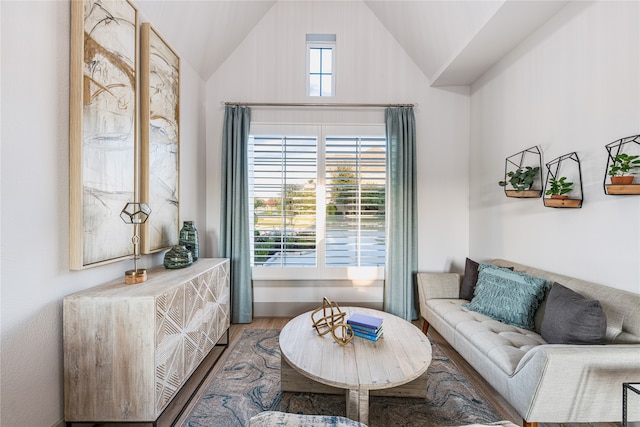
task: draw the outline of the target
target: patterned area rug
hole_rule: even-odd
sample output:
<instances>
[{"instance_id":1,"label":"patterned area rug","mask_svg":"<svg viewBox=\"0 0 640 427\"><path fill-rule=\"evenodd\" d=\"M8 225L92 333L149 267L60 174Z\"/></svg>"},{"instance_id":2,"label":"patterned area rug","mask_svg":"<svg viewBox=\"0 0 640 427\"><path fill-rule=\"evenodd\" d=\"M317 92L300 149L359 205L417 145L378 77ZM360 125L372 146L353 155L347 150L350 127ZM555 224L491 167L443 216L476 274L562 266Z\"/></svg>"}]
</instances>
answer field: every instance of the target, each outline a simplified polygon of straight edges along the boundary
<instances>
[{"instance_id":1,"label":"patterned area rug","mask_svg":"<svg viewBox=\"0 0 640 427\"><path fill-rule=\"evenodd\" d=\"M229 351L229 356L217 373L205 386L205 390L182 426L191 427L210 427L214 426L235 427L248 426L250 417L267 409L293 413L346 416L345 396L307 393L283 393L280 389L280 355L278 343L279 330L246 329L238 342ZM497 411L483 399L483 395L464 377L438 346L432 343L433 359L428 371L427 399L370 396L369 427L414 426L456 426L475 423L484 424L492 423L501 419Z\"/></svg>"}]
</instances>

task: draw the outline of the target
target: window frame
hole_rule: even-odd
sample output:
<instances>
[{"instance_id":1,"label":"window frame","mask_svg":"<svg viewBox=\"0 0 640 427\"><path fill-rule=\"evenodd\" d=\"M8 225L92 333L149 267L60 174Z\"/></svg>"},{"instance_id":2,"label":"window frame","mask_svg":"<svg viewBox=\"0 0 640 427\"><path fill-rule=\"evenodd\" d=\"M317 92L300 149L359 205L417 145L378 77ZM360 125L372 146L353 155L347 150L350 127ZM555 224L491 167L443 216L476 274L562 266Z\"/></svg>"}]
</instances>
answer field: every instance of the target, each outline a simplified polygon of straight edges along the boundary
<instances>
[{"instance_id":1,"label":"window frame","mask_svg":"<svg viewBox=\"0 0 640 427\"><path fill-rule=\"evenodd\" d=\"M318 154L316 206L316 266L251 266L253 279L266 281L271 280L298 280L302 277L318 280L351 280L365 285L374 283L384 279L385 266L347 266L343 267L333 266L329 267L324 265L326 248L323 242L326 236L326 179L325 146L326 136L346 135L363 137L370 136L380 136L385 137L385 124L339 125L309 125L287 124L252 123L250 135L318 136L317 156ZM250 247L253 252L253 216L250 210ZM385 231L386 229L386 215L385 217Z\"/></svg>"},{"instance_id":2,"label":"window frame","mask_svg":"<svg viewBox=\"0 0 640 427\"><path fill-rule=\"evenodd\" d=\"M306 90L305 92L307 96L314 98L330 98L336 96L336 62L337 58L336 39L335 34L307 34L306 37ZM323 75L331 75L331 95L323 95L321 90L319 95L311 95L311 49L331 49L331 72L326 74L321 72L320 75L321 81Z\"/></svg>"}]
</instances>

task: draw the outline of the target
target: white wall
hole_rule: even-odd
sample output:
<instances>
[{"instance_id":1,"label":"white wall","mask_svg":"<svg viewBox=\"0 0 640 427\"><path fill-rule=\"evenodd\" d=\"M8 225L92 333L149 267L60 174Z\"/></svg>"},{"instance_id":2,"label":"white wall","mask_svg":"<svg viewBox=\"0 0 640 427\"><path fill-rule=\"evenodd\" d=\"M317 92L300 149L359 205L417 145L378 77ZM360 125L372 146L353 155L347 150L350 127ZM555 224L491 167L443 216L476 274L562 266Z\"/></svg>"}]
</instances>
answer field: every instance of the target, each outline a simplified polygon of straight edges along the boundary
<instances>
[{"instance_id":1,"label":"white wall","mask_svg":"<svg viewBox=\"0 0 640 427\"><path fill-rule=\"evenodd\" d=\"M65 295L123 276L133 263L125 261L82 271L69 271L69 229L68 225L69 207L69 31L70 5L68 1L43 2L1 1L1 10L1 161L1 229L0 262L1 340L0 425L37 427L57 425L63 418L62 361L62 300ZM181 217L204 224L204 83L187 62L182 62ZM163 262L161 255L143 257L141 267L149 267Z\"/></svg>"},{"instance_id":2,"label":"white wall","mask_svg":"<svg viewBox=\"0 0 640 427\"><path fill-rule=\"evenodd\" d=\"M601 185L606 161L604 144L639 132L640 110L638 2L572 3L473 86L470 105L467 88L435 89L362 3L278 2L205 86L188 62L182 62L181 218L196 220L205 256L216 256L219 230L220 140L223 109L219 101L238 100L304 103L304 34L312 31L338 34L338 102L415 102L418 138L419 269L423 271L460 270L466 254L479 259L502 257L640 293L640 196L604 196ZM53 426L62 419L62 298L66 295L122 276L131 261L71 273L68 268L68 123L69 1L0 1L1 46L0 257L1 350L0 355L0 426ZM541 200L507 200L498 184L506 156L539 143L547 160L573 150L582 158L585 198L582 210L543 208ZM377 121L383 111L323 111L322 121ZM254 110L255 120L307 121L314 112ZM143 258L144 267L161 263L161 256ZM614 258L618 248L629 251L619 260ZM625 243L619 236L623 233L632 237ZM471 125L471 156L467 154Z\"/></svg>"},{"instance_id":3,"label":"white wall","mask_svg":"<svg viewBox=\"0 0 640 427\"><path fill-rule=\"evenodd\" d=\"M470 255L478 259L503 258L630 291L640 293L640 196L606 196L602 188L607 157L606 144L620 138L640 133L640 30L637 24L640 13L640 2L572 2L500 62L472 86L471 104ZM561 155L576 151L581 161L585 203L581 209L556 209L544 207L541 199L507 199L497 183L503 176L505 158L533 145L541 146L544 164Z\"/></svg>"},{"instance_id":4,"label":"white wall","mask_svg":"<svg viewBox=\"0 0 640 427\"><path fill-rule=\"evenodd\" d=\"M192 220L197 229L202 244L206 245L205 226L206 219L205 210L206 180L205 107L205 83L189 63L182 59L181 64L180 149L180 221Z\"/></svg>"},{"instance_id":5,"label":"white wall","mask_svg":"<svg viewBox=\"0 0 640 427\"><path fill-rule=\"evenodd\" d=\"M341 103L418 103L415 111L417 126L419 238L419 270L447 271L455 259L460 265L468 251L468 155L469 105L468 88L433 89L425 76L363 2L277 2L236 50L207 82L207 233L211 247L207 248L207 255L216 255L219 232L220 163L223 108L220 101L289 102L318 102L316 98L305 97L305 33L336 33L337 43L336 97L327 101ZM287 122L364 123L384 121L384 109L277 109L253 108L252 122L282 121ZM451 173L451 164L463 165Z\"/></svg>"}]
</instances>

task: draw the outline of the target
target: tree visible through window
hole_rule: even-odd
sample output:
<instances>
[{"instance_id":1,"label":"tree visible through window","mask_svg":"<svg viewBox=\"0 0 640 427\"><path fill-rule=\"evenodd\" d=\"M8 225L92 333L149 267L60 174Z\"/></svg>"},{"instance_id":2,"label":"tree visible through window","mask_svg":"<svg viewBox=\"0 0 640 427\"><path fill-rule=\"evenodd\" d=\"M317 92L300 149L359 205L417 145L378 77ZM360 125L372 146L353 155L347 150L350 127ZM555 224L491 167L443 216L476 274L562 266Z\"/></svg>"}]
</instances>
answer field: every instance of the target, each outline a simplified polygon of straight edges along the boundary
<instances>
[{"instance_id":1,"label":"tree visible through window","mask_svg":"<svg viewBox=\"0 0 640 427\"><path fill-rule=\"evenodd\" d=\"M385 249L385 193L386 169L385 140L382 136L377 138L371 137L366 138L354 137L347 138L327 137L326 142L326 185L327 191L326 242L326 266L363 266L384 265Z\"/></svg>"},{"instance_id":2,"label":"tree visible through window","mask_svg":"<svg viewBox=\"0 0 640 427\"><path fill-rule=\"evenodd\" d=\"M252 234L252 254L254 266L305 267L358 267L385 266L385 213L386 145L384 136L324 136L322 131L317 135L305 136L283 135L251 135L249 139L249 200Z\"/></svg>"},{"instance_id":3,"label":"tree visible through window","mask_svg":"<svg viewBox=\"0 0 640 427\"><path fill-rule=\"evenodd\" d=\"M317 139L313 137L273 136L250 136L249 141L250 182L249 189L249 206L253 208L250 213L253 217L253 265L304 266L315 266L316 228L316 219Z\"/></svg>"}]
</instances>

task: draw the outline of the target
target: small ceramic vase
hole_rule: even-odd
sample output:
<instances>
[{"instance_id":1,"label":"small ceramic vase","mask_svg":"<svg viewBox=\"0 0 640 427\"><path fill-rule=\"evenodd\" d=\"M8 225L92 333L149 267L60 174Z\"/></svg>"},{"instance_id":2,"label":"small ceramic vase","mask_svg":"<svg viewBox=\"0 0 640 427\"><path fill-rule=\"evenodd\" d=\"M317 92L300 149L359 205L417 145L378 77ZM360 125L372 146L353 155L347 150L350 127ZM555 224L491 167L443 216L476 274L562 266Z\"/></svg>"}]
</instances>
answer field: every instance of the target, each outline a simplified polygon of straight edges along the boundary
<instances>
[{"instance_id":1,"label":"small ceramic vase","mask_svg":"<svg viewBox=\"0 0 640 427\"><path fill-rule=\"evenodd\" d=\"M193 262L192 253L183 245L174 245L169 251L165 253L164 260L164 264L165 268L170 269L177 269L186 267L190 266Z\"/></svg>"}]
</instances>

